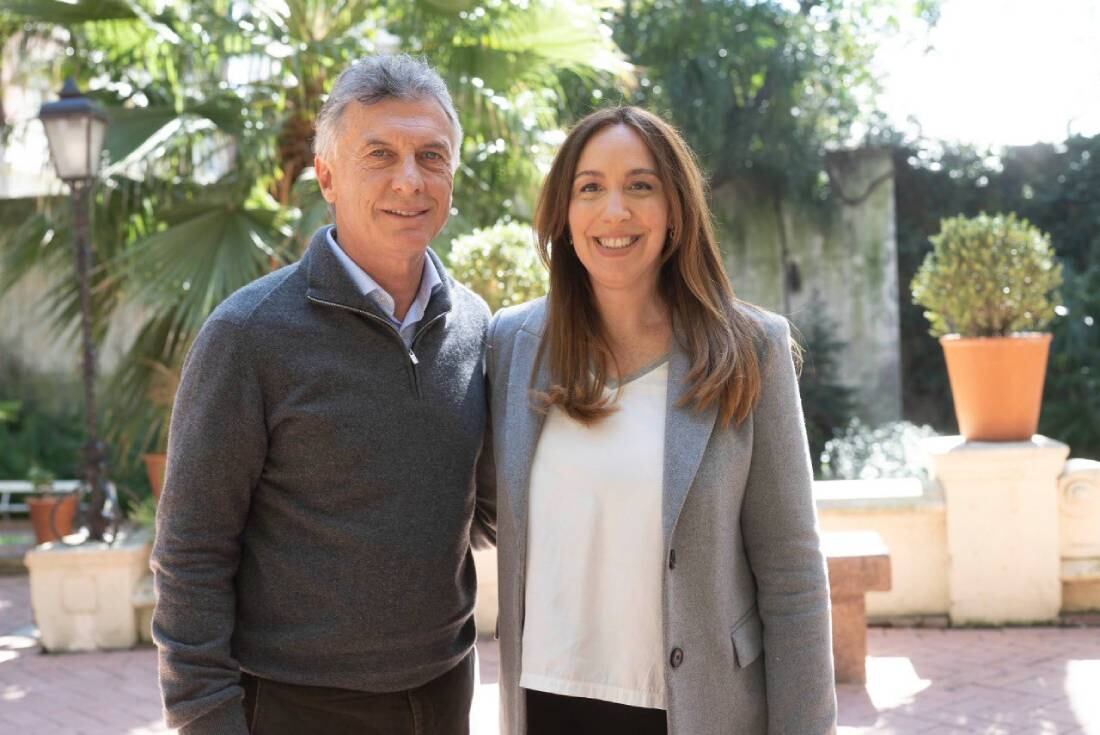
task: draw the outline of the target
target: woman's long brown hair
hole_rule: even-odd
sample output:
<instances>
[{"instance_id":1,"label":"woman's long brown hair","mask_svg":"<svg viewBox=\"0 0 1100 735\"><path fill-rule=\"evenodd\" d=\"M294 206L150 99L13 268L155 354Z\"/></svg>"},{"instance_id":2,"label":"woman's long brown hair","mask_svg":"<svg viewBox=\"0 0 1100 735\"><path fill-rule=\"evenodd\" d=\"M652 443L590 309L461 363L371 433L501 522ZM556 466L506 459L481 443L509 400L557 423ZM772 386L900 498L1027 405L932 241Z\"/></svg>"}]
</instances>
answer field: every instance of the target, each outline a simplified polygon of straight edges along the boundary
<instances>
[{"instance_id":1,"label":"woman's long brown hair","mask_svg":"<svg viewBox=\"0 0 1100 735\"><path fill-rule=\"evenodd\" d=\"M588 275L573 248L568 222L573 179L583 149L593 135L610 126L625 125L639 135L656 161L658 174L669 200L669 234L663 250L658 285L659 294L671 312L673 330L690 359L689 386L680 404L703 410L717 402L720 424L741 423L750 413L760 393L760 367L756 351L762 340L761 330L734 295L723 267L706 198L706 186L693 154L678 132L657 116L639 108L626 106L600 110L583 118L570 131L557 154L539 196L535 216L538 255L550 272L547 324L537 359L549 359L551 388L537 398L547 410L555 404L576 420L590 425L613 411L613 400L605 394L610 369L615 363L593 296Z\"/></svg>"}]
</instances>

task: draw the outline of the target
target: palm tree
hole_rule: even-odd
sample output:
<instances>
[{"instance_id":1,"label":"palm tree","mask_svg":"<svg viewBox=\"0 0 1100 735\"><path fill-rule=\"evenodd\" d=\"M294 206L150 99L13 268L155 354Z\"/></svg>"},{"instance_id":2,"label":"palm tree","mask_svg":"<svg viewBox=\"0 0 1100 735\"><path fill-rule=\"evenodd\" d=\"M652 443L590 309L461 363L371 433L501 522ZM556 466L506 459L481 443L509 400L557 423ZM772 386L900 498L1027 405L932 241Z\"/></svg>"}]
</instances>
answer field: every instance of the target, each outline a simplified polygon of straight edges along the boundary
<instances>
[{"instance_id":1,"label":"palm tree","mask_svg":"<svg viewBox=\"0 0 1100 735\"><path fill-rule=\"evenodd\" d=\"M94 240L100 260L95 275L96 327L101 334L118 306L135 301L146 307L147 318L108 391L110 430L115 442L159 440L140 430L154 412L145 399L155 366L177 366L212 308L241 285L298 256L309 235L329 216L312 175L312 122L334 77L351 60L371 53L400 50L427 55L448 80L467 133L449 234L494 222L503 213L525 214L539 173L536 163L545 146L544 132L558 128L564 110L563 75L603 84L630 71L602 25L597 3L540 1L484 7L467 0L376 1L372 0L75 0L0 0L0 31L18 29L17 42L54 43L59 51L43 73L55 79L71 74L110 111L106 176L96 195ZM0 210L5 227L0 239L0 295L34 269L48 269L64 284L69 271L67 209L54 197L6 204ZM66 286L52 293L51 313L58 330L70 329L76 312L75 290Z\"/></svg>"}]
</instances>

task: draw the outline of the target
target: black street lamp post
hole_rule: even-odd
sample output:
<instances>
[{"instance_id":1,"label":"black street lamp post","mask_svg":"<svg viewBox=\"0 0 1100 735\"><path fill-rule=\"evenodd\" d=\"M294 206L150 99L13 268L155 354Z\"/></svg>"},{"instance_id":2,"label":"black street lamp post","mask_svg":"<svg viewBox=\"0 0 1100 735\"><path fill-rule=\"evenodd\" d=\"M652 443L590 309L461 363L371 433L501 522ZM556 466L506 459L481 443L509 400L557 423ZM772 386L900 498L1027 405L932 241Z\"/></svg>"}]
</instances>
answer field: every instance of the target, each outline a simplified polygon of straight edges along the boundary
<instances>
[{"instance_id":1,"label":"black street lamp post","mask_svg":"<svg viewBox=\"0 0 1100 735\"><path fill-rule=\"evenodd\" d=\"M45 128L52 160L59 177L69 185L73 212L75 262L80 291L82 350L82 373L85 405L86 441L84 449L84 482L89 494L88 521L88 541L102 541L107 527L107 520L103 512L107 496L106 456L104 444L99 440L95 394L96 352L92 331L91 272L94 266L93 249L89 233L90 193L98 176L108 118L97 106L79 92L71 77L65 83L58 101L42 105L39 116Z\"/></svg>"}]
</instances>

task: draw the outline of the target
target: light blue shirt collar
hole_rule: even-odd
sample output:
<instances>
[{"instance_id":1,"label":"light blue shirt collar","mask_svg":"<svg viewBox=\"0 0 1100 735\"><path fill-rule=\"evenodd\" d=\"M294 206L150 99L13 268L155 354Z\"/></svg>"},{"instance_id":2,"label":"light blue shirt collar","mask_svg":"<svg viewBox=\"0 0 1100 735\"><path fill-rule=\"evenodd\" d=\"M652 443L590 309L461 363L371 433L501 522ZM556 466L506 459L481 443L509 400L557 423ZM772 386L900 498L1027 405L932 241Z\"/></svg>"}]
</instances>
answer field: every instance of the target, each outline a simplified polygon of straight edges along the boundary
<instances>
[{"instance_id":1,"label":"light blue shirt collar","mask_svg":"<svg viewBox=\"0 0 1100 735\"><path fill-rule=\"evenodd\" d=\"M430 257L425 255L423 270L418 291L403 320L398 320L394 314L395 304L393 298L370 275L351 259L335 239L335 226L330 226L326 233L326 238L334 253L363 295L373 300L398 330L407 343L411 340L411 334L406 335L423 317L432 293L437 286L441 284L441 279Z\"/></svg>"}]
</instances>

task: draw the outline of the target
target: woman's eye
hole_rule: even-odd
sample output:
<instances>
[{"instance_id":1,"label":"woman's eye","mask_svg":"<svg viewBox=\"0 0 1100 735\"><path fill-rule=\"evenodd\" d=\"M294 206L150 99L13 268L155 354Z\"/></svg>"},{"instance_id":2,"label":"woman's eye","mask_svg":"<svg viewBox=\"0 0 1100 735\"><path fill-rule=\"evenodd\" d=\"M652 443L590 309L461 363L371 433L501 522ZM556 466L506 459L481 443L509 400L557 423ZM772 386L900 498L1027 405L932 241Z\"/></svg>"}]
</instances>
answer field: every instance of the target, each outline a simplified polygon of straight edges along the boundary
<instances>
[{"instance_id":1,"label":"woman's eye","mask_svg":"<svg viewBox=\"0 0 1100 735\"><path fill-rule=\"evenodd\" d=\"M648 191L653 190L653 186L647 182L641 181L632 183L629 188L633 190L640 191Z\"/></svg>"},{"instance_id":2,"label":"woman's eye","mask_svg":"<svg viewBox=\"0 0 1100 735\"><path fill-rule=\"evenodd\" d=\"M598 184L591 182L584 184L578 189L578 193L590 193L598 191Z\"/></svg>"}]
</instances>

